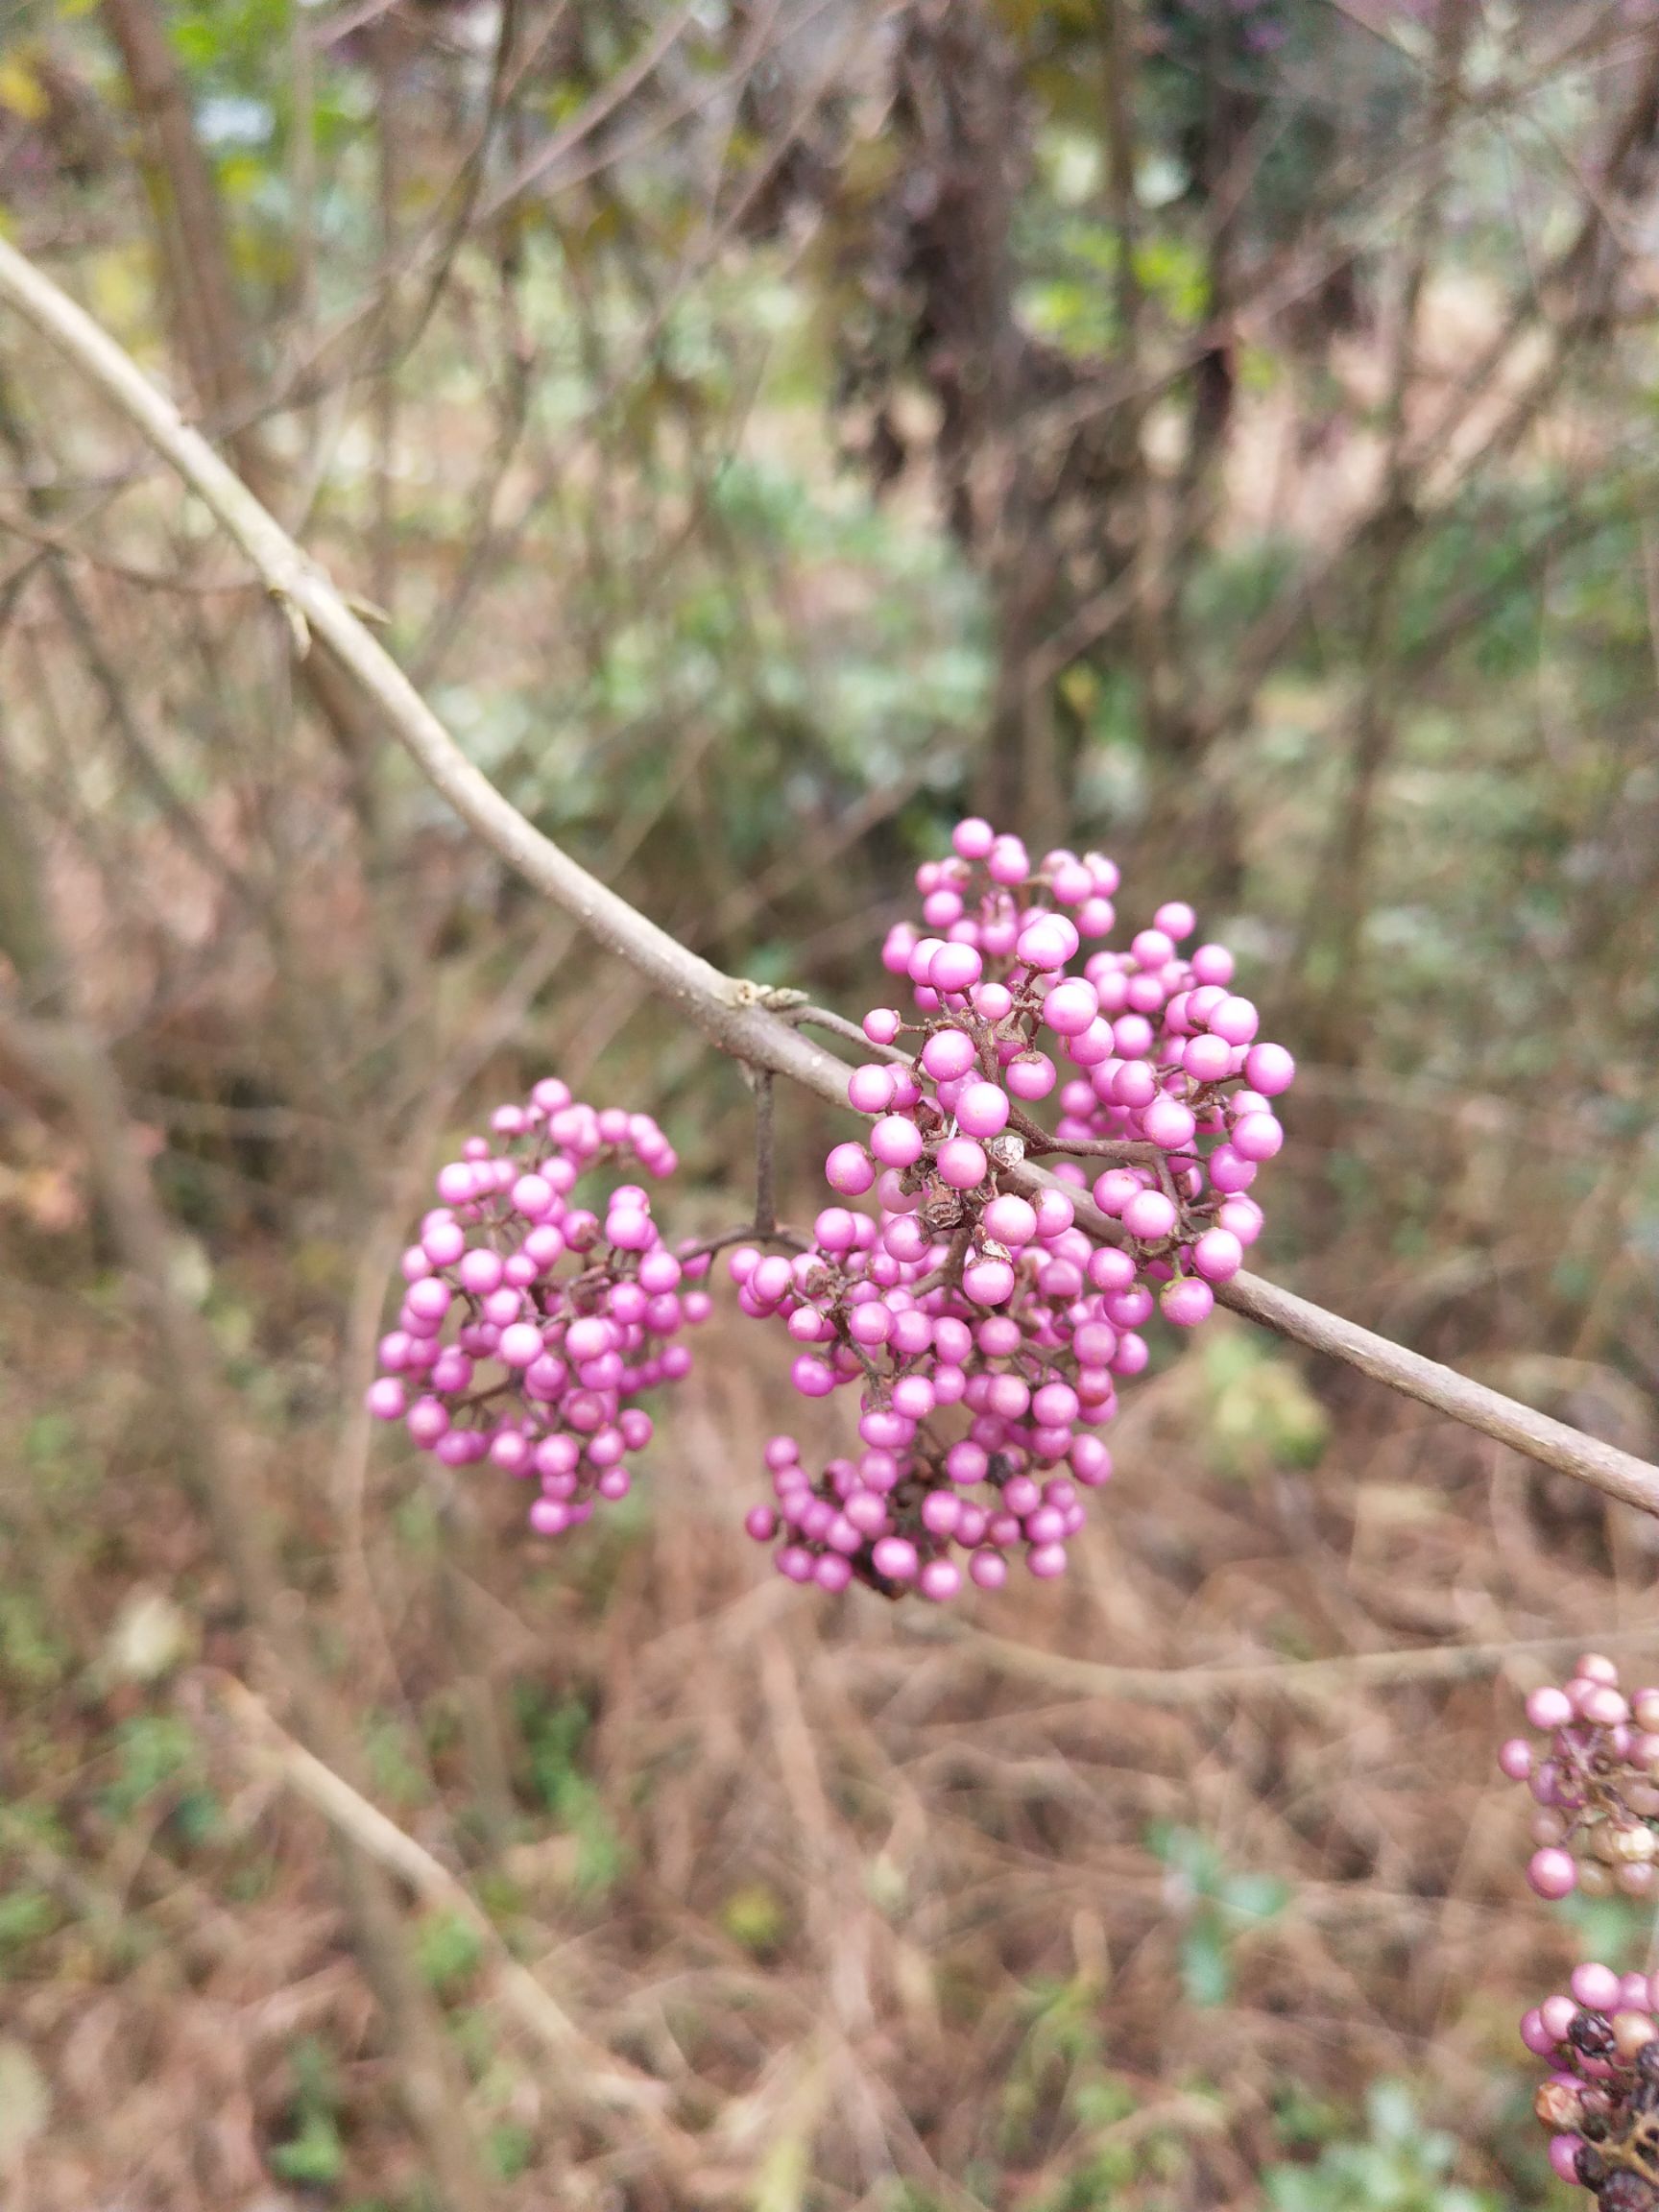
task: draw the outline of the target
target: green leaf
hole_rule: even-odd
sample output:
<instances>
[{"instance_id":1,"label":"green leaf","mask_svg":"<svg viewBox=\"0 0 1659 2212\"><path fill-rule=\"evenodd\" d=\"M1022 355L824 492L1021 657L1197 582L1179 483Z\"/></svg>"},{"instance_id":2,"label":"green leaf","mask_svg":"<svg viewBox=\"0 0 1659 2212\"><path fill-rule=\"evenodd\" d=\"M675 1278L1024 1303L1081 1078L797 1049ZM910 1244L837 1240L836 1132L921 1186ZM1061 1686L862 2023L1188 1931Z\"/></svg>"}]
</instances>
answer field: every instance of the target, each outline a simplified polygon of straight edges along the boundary
<instances>
[{"instance_id":1,"label":"green leaf","mask_svg":"<svg viewBox=\"0 0 1659 2212\"><path fill-rule=\"evenodd\" d=\"M325 2187L339 2180L345 2166L344 2147L332 2113L314 2105L306 2110L299 2131L288 2142L276 2146L271 2152L271 2166L282 2178L305 2185Z\"/></svg>"},{"instance_id":2,"label":"green leaf","mask_svg":"<svg viewBox=\"0 0 1659 2212\"><path fill-rule=\"evenodd\" d=\"M421 1921L416 1938L416 1960L422 1977L440 1994L447 1994L472 1975L484 1954L484 1940L476 1928L454 1912L438 1911Z\"/></svg>"}]
</instances>

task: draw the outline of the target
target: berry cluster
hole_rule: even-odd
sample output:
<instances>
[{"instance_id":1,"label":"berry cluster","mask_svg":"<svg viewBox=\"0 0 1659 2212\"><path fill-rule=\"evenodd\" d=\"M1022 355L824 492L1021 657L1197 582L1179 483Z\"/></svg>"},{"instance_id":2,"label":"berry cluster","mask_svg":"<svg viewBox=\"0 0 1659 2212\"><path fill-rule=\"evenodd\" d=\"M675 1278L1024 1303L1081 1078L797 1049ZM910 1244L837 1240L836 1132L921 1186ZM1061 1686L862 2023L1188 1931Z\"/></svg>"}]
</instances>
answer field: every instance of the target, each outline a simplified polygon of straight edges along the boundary
<instances>
[{"instance_id":1,"label":"berry cluster","mask_svg":"<svg viewBox=\"0 0 1659 2212\"><path fill-rule=\"evenodd\" d=\"M420 1240L402 1256L406 1289L397 1327L379 1343L380 1377L368 1391L369 1410L385 1421L403 1419L414 1441L453 1468L484 1459L541 1485L528 1516L535 1532L553 1536L590 1518L595 1497L619 1501L632 1487L626 1456L650 1441L653 1421L633 1400L640 1391L685 1375L691 1358L678 1333L708 1316L710 1301L695 1280L708 1271L708 1258L682 1259L664 1245L642 1188L621 1183L609 1193L603 1216L572 1201L580 1178L631 1158L661 1179L678 1165L672 1147L651 1117L574 1102L566 1084L552 1078L537 1083L526 1103L502 1105L492 1116L493 1138L472 1137L436 1177L440 1207L424 1215Z\"/></svg>"},{"instance_id":2,"label":"berry cluster","mask_svg":"<svg viewBox=\"0 0 1659 2212\"><path fill-rule=\"evenodd\" d=\"M1536 1848L1527 1877L1537 1895L1555 1901L1578 1887L1595 1896L1616 1891L1634 1898L1649 1897L1659 1887L1659 1688L1640 1688L1628 1696L1620 1689L1618 1668L1609 1658L1592 1653L1581 1656L1569 1681L1536 1689L1527 1700L1527 1718L1548 1740L1542 1758L1525 1737L1512 1739L1500 1749L1500 1766L1510 1779L1527 1781L1539 1808L1531 1822Z\"/></svg>"},{"instance_id":3,"label":"berry cluster","mask_svg":"<svg viewBox=\"0 0 1659 2212\"><path fill-rule=\"evenodd\" d=\"M1604 1965L1587 1962L1575 1969L1568 1993L1552 1995L1524 2017L1520 2032L1527 2048L1552 2067L1533 2099L1536 2115L1551 2131L1550 2158L1558 2176L1594 2191L1601 2212L1659 2212L1659 1988L1644 1974L1620 1975Z\"/></svg>"},{"instance_id":4,"label":"berry cluster","mask_svg":"<svg viewBox=\"0 0 1659 2212\"><path fill-rule=\"evenodd\" d=\"M832 1205L817 1217L814 1247L792 1260L741 1248L729 1262L746 1313L782 1314L803 1350L791 1379L808 1398L855 1382L861 1386L860 1458L832 1461L813 1482L787 1437L767 1452L779 1505L756 1507L748 1526L789 1577L837 1590L855 1577L892 1596L907 1586L943 1600L962 1588L958 1547L980 1587L998 1587L1017 1544L1040 1579L1060 1575L1083 1513L1076 1490L1107 1479L1111 1458L1093 1432L1115 1411L1115 1379L1140 1373L1149 1355L1139 1330L1155 1309L1182 1327L1201 1322L1262 1225L1247 1188L1283 1141L1269 1103L1294 1077L1289 1053L1256 1040L1257 1010L1231 991L1232 956L1214 944L1177 953L1196 926L1189 907L1167 903L1123 953L1096 950L1071 974L1081 945L1113 929L1118 872L1105 857L1054 851L1035 870L1022 843L974 819L957 825L951 857L917 871L926 934L904 923L888 933L882 964L911 984L917 1021L882 1007L865 1016L863 1035L888 1057L851 1071L848 1102L873 1121L867 1142L837 1144L825 1169L839 1197L877 1196L878 1218ZM1078 1227L1066 1190L1011 1187L1024 1160L1057 1154L1059 1181L1087 1186L1086 1159L1103 1165L1092 1195L1122 1226L1122 1246L1098 1246ZM1061 1086L1053 1129L1029 1113L1061 1084L1056 1053L1081 1072ZM952 1442L934 1418L959 1404L968 1420Z\"/></svg>"}]
</instances>

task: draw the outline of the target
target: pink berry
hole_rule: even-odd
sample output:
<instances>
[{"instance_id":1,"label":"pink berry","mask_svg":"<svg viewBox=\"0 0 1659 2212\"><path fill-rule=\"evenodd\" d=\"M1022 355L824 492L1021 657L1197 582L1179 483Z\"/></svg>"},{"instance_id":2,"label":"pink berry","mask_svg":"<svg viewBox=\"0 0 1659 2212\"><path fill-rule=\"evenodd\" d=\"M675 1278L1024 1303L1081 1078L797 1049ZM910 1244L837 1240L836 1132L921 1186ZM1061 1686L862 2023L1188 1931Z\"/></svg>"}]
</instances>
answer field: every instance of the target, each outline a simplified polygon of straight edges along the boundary
<instances>
[{"instance_id":1,"label":"pink berry","mask_svg":"<svg viewBox=\"0 0 1659 2212\"><path fill-rule=\"evenodd\" d=\"M1570 1854L1558 1848L1548 1847L1535 1852L1528 1864L1527 1876L1528 1883L1540 1897L1552 1901L1562 1899L1574 1890L1577 1882L1576 1864Z\"/></svg>"},{"instance_id":2,"label":"pink berry","mask_svg":"<svg viewBox=\"0 0 1659 2212\"><path fill-rule=\"evenodd\" d=\"M947 1081L963 1076L975 1067L978 1056L974 1042L964 1030L945 1027L929 1037L921 1053L921 1066L937 1081Z\"/></svg>"},{"instance_id":3,"label":"pink berry","mask_svg":"<svg viewBox=\"0 0 1659 2212\"><path fill-rule=\"evenodd\" d=\"M855 1196L868 1191L876 1180L876 1171L863 1146L847 1142L833 1148L826 1161L826 1177L830 1187L845 1195Z\"/></svg>"},{"instance_id":4,"label":"pink berry","mask_svg":"<svg viewBox=\"0 0 1659 2212\"><path fill-rule=\"evenodd\" d=\"M1160 1296L1160 1307L1165 1318L1174 1325L1182 1327L1196 1326L1208 1317L1214 1307L1214 1294L1208 1283L1195 1275L1176 1279L1166 1286Z\"/></svg>"},{"instance_id":5,"label":"pink berry","mask_svg":"<svg viewBox=\"0 0 1659 2212\"><path fill-rule=\"evenodd\" d=\"M1526 1706L1527 1716L1532 1726L1542 1731L1551 1731L1569 1724L1575 1717L1572 1702L1558 1687L1550 1685L1534 1691L1527 1697Z\"/></svg>"},{"instance_id":6,"label":"pink berry","mask_svg":"<svg viewBox=\"0 0 1659 2212\"><path fill-rule=\"evenodd\" d=\"M1002 1070L1002 1080L1008 1091L1023 1101L1033 1102L1046 1096L1053 1089L1057 1076L1053 1062L1046 1054L1028 1049L1016 1055Z\"/></svg>"},{"instance_id":7,"label":"pink berry","mask_svg":"<svg viewBox=\"0 0 1659 2212\"><path fill-rule=\"evenodd\" d=\"M986 1257L970 1262L963 1272L963 1287L968 1297L978 1306L995 1306L1003 1303L1012 1295L1015 1285L1014 1270L1008 1262L992 1257Z\"/></svg>"},{"instance_id":8,"label":"pink berry","mask_svg":"<svg viewBox=\"0 0 1659 2212\"><path fill-rule=\"evenodd\" d=\"M1166 1150L1178 1149L1190 1143L1195 1130L1195 1118L1185 1105L1170 1097L1162 1096L1153 1100L1142 1115L1142 1125L1146 1139Z\"/></svg>"},{"instance_id":9,"label":"pink berry","mask_svg":"<svg viewBox=\"0 0 1659 2212\"><path fill-rule=\"evenodd\" d=\"M906 1581L917 1575L918 1556L914 1546L906 1539L896 1536L886 1536L878 1540L873 1549L872 1561L878 1573L890 1580Z\"/></svg>"},{"instance_id":10,"label":"pink berry","mask_svg":"<svg viewBox=\"0 0 1659 2212\"><path fill-rule=\"evenodd\" d=\"M1143 1242L1161 1241L1173 1234L1178 1220L1176 1207L1162 1191L1141 1190L1123 1207L1121 1217L1125 1228L1131 1236Z\"/></svg>"},{"instance_id":11,"label":"pink berry","mask_svg":"<svg viewBox=\"0 0 1659 2212\"><path fill-rule=\"evenodd\" d=\"M924 1139L915 1122L901 1115L893 1114L884 1117L875 1124L870 1136L870 1149L883 1166L900 1168L911 1166L921 1157L925 1147Z\"/></svg>"},{"instance_id":12,"label":"pink berry","mask_svg":"<svg viewBox=\"0 0 1659 2212\"><path fill-rule=\"evenodd\" d=\"M1238 1237L1227 1229L1217 1226L1204 1232L1196 1240L1192 1248L1192 1262L1196 1273L1212 1284L1226 1282L1238 1272L1243 1261L1243 1248Z\"/></svg>"},{"instance_id":13,"label":"pink berry","mask_svg":"<svg viewBox=\"0 0 1659 2212\"><path fill-rule=\"evenodd\" d=\"M1611 2012L1619 2007L1621 1993L1620 1977L1606 1966L1596 1962L1585 1962L1575 1967L1569 1981L1570 1991L1579 2005L1589 2010Z\"/></svg>"},{"instance_id":14,"label":"pink berry","mask_svg":"<svg viewBox=\"0 0 1659 2212\"><path fill-rule=\"evenodd\" d=\"M992 1199L980 1216L984 1233L997 1241L1012 1248L1028 1244L1037 1234L1037 1215L1033 1207L1024 1199L1014 1193L1004 1192Z\"/></svg>"},{"instance_id":15,"label":"pink berry","mask_svg":"<svg viewBox=\"0 0 1659 2212\"><path fill-rule=\"evenodd\" d=\"M1053 972L1063 969L1078 949L1079 939L1075 926L1063 914L1048 912L1034 917L1021 932L1016 948L1017 956L1023 965L1038 972Z\"/></svg>"},{"instance_id":16,"label":"pink berry","mask_svg":"<svg viewBox=\"0 0 1659 2212\"><path fill-rule=\"evenodd\" d=\"M937 991L948 994L964 994L981 978L983 963L980 953L970 945L963 943L947 943L933 956L927 968L927 981Z\"/></svg>"},{"instance_id":17,"label":"pink berry","mask_svg":"<svg viewBox=\"0 0 1659 2212\"><path fill-rule=\"evenodd\" d=\"M1043 1004L1043 1020L1056 1034L1066 1037L1075 1037L1090 1027L1099 1012L1097 995L1093 985L1081 977L1072 977L1056 985L1048 994Z\"/></svg>"},{"instance_id":18,"label":"pink berry","mask_svg":"<svg viewBox=\"0 0 1659 2212\"><path fill-rule=\"evenodd\" d=\"M1006 1127L1011 1110L1007 1095L998 1085L986 1081L968 1083L957 1097L955 1111L959 1127L973 1138L990 1138L998 1135Z\"/></svg>"},{"instance_id":19,"label":"pink berry","mask_svg":"<svg viewBox=\"0 0 1659 2212\"><path fill-rule=\"evenodd\" d=\"M848 1081L848 1101L857 1112L878 1114L886 1112L892 1104L895 1087L893 1070L882 1064L866 1064L853 1070Z\"/></svg>"},{"instance_id":20,"label":"pink berry","mask_svg":"<svg viewBox=\"0 0 1659 2212\"><path fill-rule=\"evenodd\" d=\"M1253 1045L1248 1051L1244 1066L1245 1078L1254 1090L1268 1099L1280 1095L1291 1087L1295 1074L1295 1062L1284 1046L1263 1042Z\"/></svg>"},{"instance_id":21,"label":"pink berry","mask_svg":"<svg viewBox=\"0 0 1659 2212\"><path fill-rule=\"evenodd\" d=\"M936 1169L941 1181L950 1188L961 1190L973 1190L984 1181L988 1170L988 1163L983 1149L972 1137L959 1136L940 1145L936 1158Z\"/></svg>"},{"instance_id":22,"label":"pink berry","mask_svg":"<svg viewBox=\"0 0 1659 2212\"><path fill-rule=\"evenodd\" d=\"M1531 1746L1525 1739L1515 1738L1503 1743L1499 1754L1499 1765L1502 1771L1507 1778L1517 1781L1527 1780L1531 1770L1533 1755Z\"/></svg>"},{"instance_id":23,"label":"pink berry","mask_svg":"<svg viewBox=\"0 0 1659 2212\"><path fill-rule=\"evenodd\" d=\"M1238 1122L1230 1133L1233 1149L1243 1159L1259 1163L1274 1157L1283 1145L1283 1128L1274 1117L1264 1114L1246 1114Z\"/></svg>"}]
</instances>

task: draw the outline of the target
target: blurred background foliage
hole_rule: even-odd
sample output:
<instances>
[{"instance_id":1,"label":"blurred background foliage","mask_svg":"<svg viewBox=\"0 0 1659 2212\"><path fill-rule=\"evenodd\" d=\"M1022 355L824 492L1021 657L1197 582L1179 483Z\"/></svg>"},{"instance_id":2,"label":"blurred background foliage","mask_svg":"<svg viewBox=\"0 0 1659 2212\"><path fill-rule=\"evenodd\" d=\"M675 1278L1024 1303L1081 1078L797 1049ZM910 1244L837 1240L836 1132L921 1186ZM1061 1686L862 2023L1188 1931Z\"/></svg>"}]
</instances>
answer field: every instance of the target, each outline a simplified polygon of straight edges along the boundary
<instances>
[{"instance_id":1,"label":"blurred background foliage","mask_svg":"<svg viewBox=\"0 0 1659 2212\"><path fill-rule=\"evenodd\" d=\"M1233 1327L1160 1355L1081 1583L1062 1600L980 1606L1002 1645L951 1644L848 1604L770 1612L732 1529L762 1433L786 1414L777 1353L720 1323L652 1499L565 1551L522 1542L513 1497L439 1484L354 1414L403 1229L445 1140L546 1070L659 1113L685 1159L688 1229L742 1213L751 1105L735 1076L467 838L319 655L302 661L196 505L15 325L0 325L0 974L24 1014L81 1013L107 1042L168 1229L164 1292L206 1345L283 1585L262 1615L233 1536L177 1482L188 1397L127 1293L95 1137L29 1069L0 1061L0 2171L31 2205L540 2204L1300 2208L1551 2203L1508 2025L1574 1938L1515 1898L1520 1813L1482 1794L1491 1691L1421 1686L1307 1707L1148 1712L998 1664L1007 1644L1162 1666L1640 1626L1649 1527ZM723 967L861 1012L882 930L962 808L1120 860L1127 920L1190 897L1304 1065L1262 1260L1299 1288L1641 1454L1652 1452L1659 1357L1655 1037L1659 1034L1658 10L1644 0L16 0L0 18L0 221L157 374L372 617L480 768L582 860ZM587 2041L551 2068L502 2017L498 1961L465 1912L346 1911L317 1826L223 1718L214 1681L245 1674L284 1713L288 1620L341 1706L360 1782L558 1984ZM656 2079L694 2156L606 2136L599 2047ZM787 1199L809 1212L833 1116L781 1099ZM421 2119L427 2046L449 2053L453 2128Z\"/></svg>"}]
</instances>

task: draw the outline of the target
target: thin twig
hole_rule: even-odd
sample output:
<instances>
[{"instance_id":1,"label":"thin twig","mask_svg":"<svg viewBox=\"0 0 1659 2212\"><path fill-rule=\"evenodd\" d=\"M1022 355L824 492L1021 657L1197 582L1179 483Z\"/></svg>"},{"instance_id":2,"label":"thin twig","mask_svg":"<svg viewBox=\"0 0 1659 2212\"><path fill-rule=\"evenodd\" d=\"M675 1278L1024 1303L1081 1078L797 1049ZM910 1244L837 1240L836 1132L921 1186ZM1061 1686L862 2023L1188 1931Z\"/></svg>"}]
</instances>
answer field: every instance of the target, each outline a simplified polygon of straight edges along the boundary
<instances>
[{"instance_id":1,"label":"thin twig","mask_svg":"<svg viewBox=\"0 0 1659 2212\"><path fill-rule=\"evenodd\" d=\"M756 1137L756 1188L754 1228L757 1238L770 1238L776 1227L775 1138L775 1102L771 1070L755 1070L751 1077L755 1100Z\"/></svg>"},{"instance_id":2,"label":"thin twig","mask_svg":"<svg viewBox=\"0 0 1659 2212\"><path fill-rule=\"evenodd\" d=\"M667 2086L635 2071L587 2037L545 1985L519 1961L472 1892L433 1855L336 1771L286 1733L262 1700L234 1676L220 1673L210 1680L218 1709L234 1725L245 1754L267 1766L318 1811L340 1835L393 1874L428 1906L442 1908L466 1923L488 1954L502 2008L565 2066L581 2063L583 2099L611 2111L628 2113L631 2125L648 2128L675 2148L690 2149L689 2140L661 2115Z\"/></svg>"}]
</instances>

